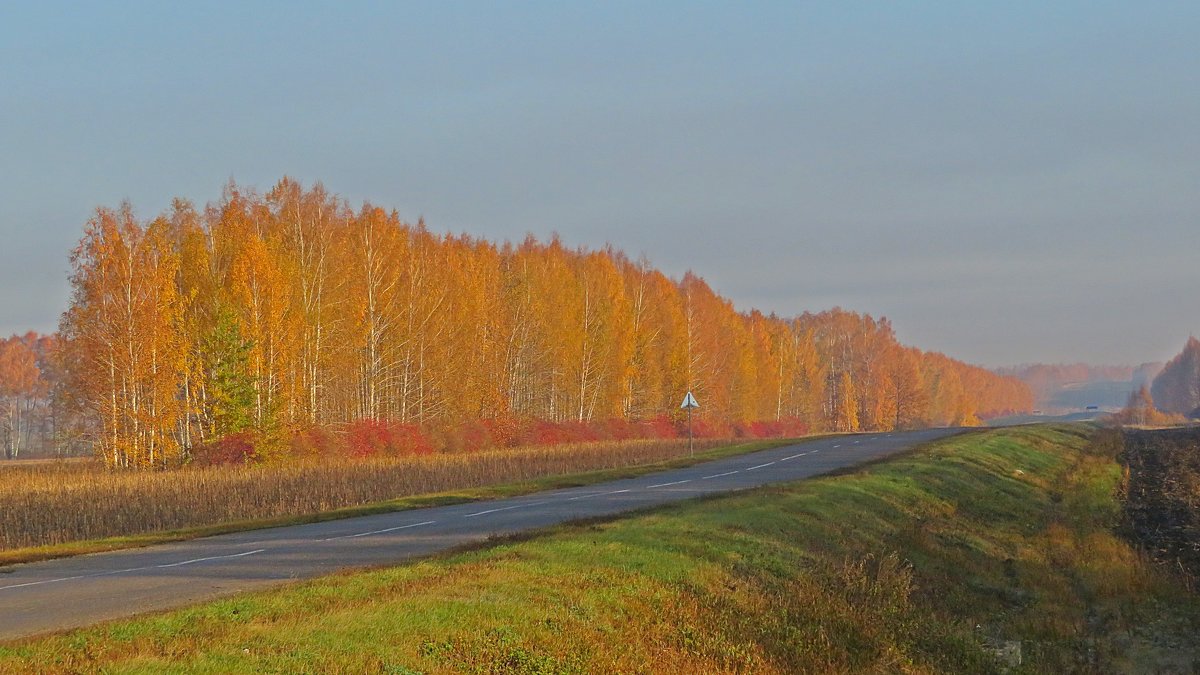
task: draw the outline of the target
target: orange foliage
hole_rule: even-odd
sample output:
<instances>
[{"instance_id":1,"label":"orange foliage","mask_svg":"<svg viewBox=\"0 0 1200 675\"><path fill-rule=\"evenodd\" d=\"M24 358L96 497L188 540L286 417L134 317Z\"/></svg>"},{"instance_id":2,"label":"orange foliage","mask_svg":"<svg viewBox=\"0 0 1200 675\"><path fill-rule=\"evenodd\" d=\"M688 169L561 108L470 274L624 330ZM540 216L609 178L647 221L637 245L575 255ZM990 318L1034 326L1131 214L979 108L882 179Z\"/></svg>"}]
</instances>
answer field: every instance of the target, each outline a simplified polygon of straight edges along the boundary
<instances>
[{"instance_id":1,"label":"orange foliage","mask_svg":"<svg viewBox=\"0 0 1200 675\"><path fill-rule=\"evenodd\" d=\"M42 370L55 345L54 338L31 333L21 336L15 336L0 340L0 439L3 443L3 455L10 459L15 458L27 448L32 440L46 436L48 423L52 423L47 400L50 384Z\"/></svg>"},{"instance_id":2,"label":"orange foliage","mask_svg":"<svg viewBox=\"0 0 1200 675\"><path fill-rule=\"evenodd\" d=\"M1143 386L1138 390L1130 394L1127 404L1122 410L1108 417L1108 421L1117 424L1139 426L1160 426L1183 423L1185 419L1182 415L1165 413L1161 412L1156 405L1147 387Z\"/></svg>"},{"instance_id":3,"label":"orange foliage","mask_svg":"<svg viewBox=\"0 0 1200 675\"><path fill-rule=\"evenodd\" d=\"M696 422L703 433L734 435L792 434L804 430L874 430L978 423L982 417L1030 409L1030 390L1017 380L898 344L889 321L838 309L792 318L738 311L695 273L676 280L615 250L570 249L557 238L498 244L462 236L439 235L367 203L356 212L319 185L306 189L287 177L263 196L231 184L221 201L200 212L178 199L169 214L142 226L126 208L98 211L74 256L74 298L62 325L75 405L98 452L112 464L141 465L178 461L192 448L212 443L219 399L211 363L223 362L223 387L244 380L253 384L252 418L263 459L290 446L301 454L324 445L311 429L335 429L352 454L586 440L597 438L643 438L678 432L680 398L689 389L701 400ZM224 361L209 353L219 342L232 352ZM236 330L222 330L217 316L234 317Z\"/></svg>"}]
</instances>

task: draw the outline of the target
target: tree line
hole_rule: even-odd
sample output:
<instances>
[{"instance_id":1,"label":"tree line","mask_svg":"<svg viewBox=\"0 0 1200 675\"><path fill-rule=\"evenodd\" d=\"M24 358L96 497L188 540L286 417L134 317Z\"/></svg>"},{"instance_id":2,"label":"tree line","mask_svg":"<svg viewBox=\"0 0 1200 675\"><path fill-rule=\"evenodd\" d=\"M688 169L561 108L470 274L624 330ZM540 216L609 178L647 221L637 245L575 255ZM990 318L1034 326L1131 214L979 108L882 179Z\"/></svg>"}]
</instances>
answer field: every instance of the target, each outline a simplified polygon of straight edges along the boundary
<instances>
[{"instance_id":1,"label":"tree line","mask_svg":"<svg viewBox=\"0 0 1200 675\"><path fill-rule=\"evenodd\" d=\"M1137 366L1117 365L1098 365L1082 363L1060 364L1026 364L1013 367L995 369L1001 375L1012 375L1026 383L1034 393L1036 406L1044 407L1067 386L1097 382L1128 382L1133 389L1148 386L1163 367L1163 363L1149 362Z\"/></svg>"},{"instance_id":2,"label":"tree line","mask_svg":"<svg viewBox=\"0 0 1200 675\"><path fill-rule=\"evenodd\" d=\"M72 299L60 325L61 406L70 412L74 431L111 464L125 466L168 465L184 461L193 447L248 430L263 438L260 457L283 454L287 436L309 428L336 428L356 420L379 420L423 427L443 427L486 418L583 423L614 419L636 421L675 416L682 394L690 389L701 400L700 418L714 424L762 420L800 420L809 429L848 431L977 424L982 417L1030 409L1031 391L1016 379L898 343L889 321L838 309L787 317L740 311L691 272L677 280L610 247L599 250L567 247L557 238L500 244L464 235L439 234L368 203L355 210L318 184L307 189L286 177L264 194L230 183L220 200L200 210L181 198L154 220L140 222L129 205L97 209L72 256Z\"/></svg>"},{"instance_id":3,"label":"tree line","mask_svg":"<svg viewBox=\"0 0 1200 675\"><path fill-rule=\"evenodd\" d=\"M31 332L0 340L0 440L3 444L2 455L8 459L14 459L30 451L43 453L55 447L56 410L51 401L51 383L54 377L54 358L57 342L54 337Z\"/></svg>"},{"instance_id":4,"label":"tree line","mask_svg":"<svg viewBox=\"0 0 1200 675\"><path fill-rule=\"evenodd\" d=\"M1191 336L1179 354L1169 361L1154 380L1150 391L1153 401L1161 411L1200 419L1200 341Z\"/></svg>"}]
</instances>

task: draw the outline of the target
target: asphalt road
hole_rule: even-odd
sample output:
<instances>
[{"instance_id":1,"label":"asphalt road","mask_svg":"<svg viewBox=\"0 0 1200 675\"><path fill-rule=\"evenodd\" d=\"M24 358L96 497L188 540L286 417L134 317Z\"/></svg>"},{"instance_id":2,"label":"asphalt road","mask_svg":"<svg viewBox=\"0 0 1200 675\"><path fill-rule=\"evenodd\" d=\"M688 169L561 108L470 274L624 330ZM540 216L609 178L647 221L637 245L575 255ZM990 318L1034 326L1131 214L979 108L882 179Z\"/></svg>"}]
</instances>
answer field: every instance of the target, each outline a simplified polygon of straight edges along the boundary
<instances>
[{"instance_id":1,"label":"asphalt road","mask_svg":"<svg viewBox=\"0 0 1200 675\"><path fill-rule=\"evenodd\" d=\"M229 534L165 545L67 558L6 568L0 575L0 640L8 640L170 608L351 568L395 563L503 535L549 526L577 519L611 515L707 495L802 479L879 458L959 431L951 428L888 434L868 434L821 439L624 480L503 499L391 513L319 523Z\"/></svg>"}]
</instances>

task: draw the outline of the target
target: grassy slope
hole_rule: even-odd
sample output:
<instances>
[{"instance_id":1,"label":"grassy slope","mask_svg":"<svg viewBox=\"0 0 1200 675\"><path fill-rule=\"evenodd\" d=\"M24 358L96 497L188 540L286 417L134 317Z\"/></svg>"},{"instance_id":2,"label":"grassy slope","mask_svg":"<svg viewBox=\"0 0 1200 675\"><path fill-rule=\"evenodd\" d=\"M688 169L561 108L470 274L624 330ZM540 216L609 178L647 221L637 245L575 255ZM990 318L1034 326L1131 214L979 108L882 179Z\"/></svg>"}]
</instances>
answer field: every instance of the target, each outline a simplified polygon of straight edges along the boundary
<instances>
[{"instance_id":1,"label":"grassy slope","mask_svg":"<svg viewBox=\"0 0 1200 675\"><path fill-rule=\"evenodd\" d=\"M154 545L228 533L342 519L397 511L503 498L548 490L580 486L638 476L658 471L688 466L701 462L827 437L818 435L800 439L766 440L731 444L699 452L693 456L635 466L560 475L483 487L420 495L308 514L231 522L212 525L86 540L43 546L33 546L0 551L0 574L4 566L93 553Z\"/></svg>"},{"instance_id":2,"label":"grassy slope","mask_svg":"<svg viewBox=\"0 0 1200 675\"><path fill-rule=\"evenodd\" d=\"M248 672L863 672L985 672L999 668L981 645L989 641L1022 639L1026 672L1150 670L1160 665L1192 666L1197 650L1191 637L1200 625L1200 603L1143 561L1110 531L1119 515L1114 493L1121 475L1106 444L1091 445L1082 427L1008 429L965 435L855 473L666 508L634 518L558 528L551 535L372 572L341 575L193 608L0 648L0 671L61 670Z\"/></svg>"}]
</instances>

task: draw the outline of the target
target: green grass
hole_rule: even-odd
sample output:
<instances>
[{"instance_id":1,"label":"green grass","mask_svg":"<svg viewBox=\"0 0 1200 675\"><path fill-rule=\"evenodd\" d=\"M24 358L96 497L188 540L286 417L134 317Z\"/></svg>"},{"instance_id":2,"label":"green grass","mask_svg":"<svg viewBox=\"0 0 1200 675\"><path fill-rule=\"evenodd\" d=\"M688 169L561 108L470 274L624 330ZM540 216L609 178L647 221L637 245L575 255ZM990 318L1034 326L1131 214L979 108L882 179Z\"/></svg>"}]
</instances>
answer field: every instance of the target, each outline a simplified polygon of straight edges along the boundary
<instances>
[{"instance_id":1,"label":"green grass","mask_svg":"<svg viewBox=\"0 0 1200 675\"><path fill-rule=\"evenodd\" d=\"M1120 510L1113 493L1121 477L1111 444L1089 426L1008 428L959 436L853 473L672 506L628 518L558 527L543 535L385 569L326 577L283 588L0 648L0 672L379 672L383 673L786 672L1002 672L991 647L1019 640L1024 663L1009 672L1143 672L1171 666L1185 672L1198 665L1194 634L1200 626L1200 603L1113 534Z\"/></svg>"},{"instance_id":2,"label":"green grass","mask_svg":"<svg viewBox=\"0 0 1200 675\"><path fill-rule=\"evenodd\" d=\"M406 510L504 498L548 490L581 486L643 475L649 473L688 466L705 461L823 438L828 436L813 436L800 439L776 439L731 444L698 452L693 456L635 466L559 475L475 488L411 496L357 506L334 509L317 513L238 521L130 535L73 541L43 546L33 546L0 551L0 574L5 566L86 554L175 542L222 534L334 520Z\"/></svg>"}]
</instances>

